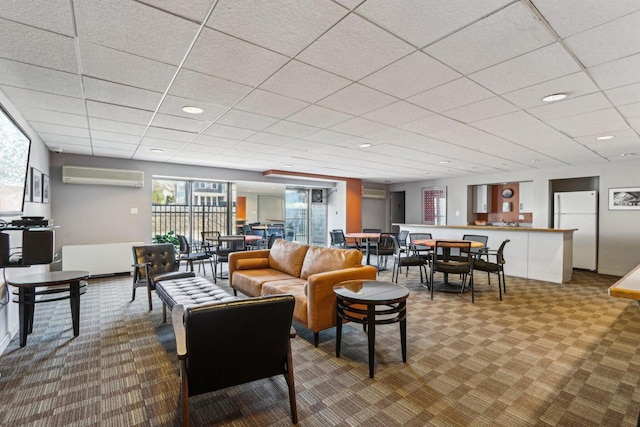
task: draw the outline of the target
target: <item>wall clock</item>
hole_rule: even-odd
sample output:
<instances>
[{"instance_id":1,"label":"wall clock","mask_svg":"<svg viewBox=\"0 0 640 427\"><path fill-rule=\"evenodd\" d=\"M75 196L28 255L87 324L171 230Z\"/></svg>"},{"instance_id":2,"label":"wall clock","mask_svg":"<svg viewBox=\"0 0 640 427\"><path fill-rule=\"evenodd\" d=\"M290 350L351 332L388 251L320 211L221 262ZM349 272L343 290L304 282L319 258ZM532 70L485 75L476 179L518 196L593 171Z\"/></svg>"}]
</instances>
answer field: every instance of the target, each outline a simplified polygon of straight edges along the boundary
<instances>
[{"instance_id":1,"label":"wall clock","mask_svg":"<svg viewBox=\"0 0 640 427\"><path fill-rule=\"evenodd\" d=\"M513 195L513 190L509 188L506 188L502 190L501 194L503 198L511 198Z\"/></svg>"}]
</instances>

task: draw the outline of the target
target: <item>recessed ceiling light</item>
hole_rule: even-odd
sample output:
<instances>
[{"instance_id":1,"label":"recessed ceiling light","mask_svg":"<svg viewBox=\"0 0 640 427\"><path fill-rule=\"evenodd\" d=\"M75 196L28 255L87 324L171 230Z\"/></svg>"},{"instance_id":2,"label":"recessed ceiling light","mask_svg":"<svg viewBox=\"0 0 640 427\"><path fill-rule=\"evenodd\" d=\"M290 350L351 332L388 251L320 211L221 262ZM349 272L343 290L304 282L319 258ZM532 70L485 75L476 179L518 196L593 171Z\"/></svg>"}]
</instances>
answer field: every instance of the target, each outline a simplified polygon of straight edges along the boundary
<instances>
[{"instance_id":1,"label":"recessed ceiling light","mask_svg":"<svg viewBox=\"0 0 640 427\"><path fill-rule=\"evenodd\" d=\"M203 113L203 109L193 106L186 106L182 108L183 111L190 114L199 114Z\"/></svg>"},{"instance_id":2,"label":"recessed ceiling light","mask_svg":"<svg viewBox=\"0 0 640 427\"><path fill-rule=\"evenodd\" d=\"M602 135L604 136L600 136L595 139L599 140L609 140L614 138L614 136L612 135Z\"/></svg>"},{"instance_id":3,"label":"recessed ceiling light","mask_svg":"<svg viewBox=\"0 0 640 427\"><path fill-rule=\"evenodd\" d=\"M447 164L451 162L449 161L441 161L438 163L443 164Z\"/></svg>"},{"instance_id":4,"label":"recessed ceiling light","mask_svg":"<svg viewBox=\"0 0 640 427\"><path fill-rule=\"evenodd\" d=\"M361 148L368 148L372 146L372 144L370 143L363 143L358 146Z\"/></svg>"},{"instance_id":5,"label":"recessed ceiling light","mask_svg":"<svg viewBox=\"0 0 640 427\"><path fill-rule=\"evenodd\" d=\"M622 157L633 156L637 153L622 153L618 156Z\"/></svg>"},{"instance_id":6,"label":"recessed ceiling light","mask_svg":"<svg viewBox=\"0 0 640 427\"><path fill-rule=\"evenodd\" d=\"M546 96L543 99L542 97L542 101L547 102L551 102L561 100L567 97L567 95L563 93L556 93L558 94L553 94Z\"/></svg>"},{"instance_id":7,"label":"recessed ceiling light","mask_svg":"<svg viewBox=\"0 0 640 427\"><path fill-rule=\"evenodd\" d=\"M165 150L157 148L153 148L149 150L152 152L157 153L161 153Z\"/></svg>"},{"instance_id":8,"label":"recessed ceiling light","mask_svg":"<svg viewBox=\"0 0 640 427\"><path fill-rule=\"evenodd\" d=\"M287 168L291 168L294 166L290 164L285 164L284 167Z\"/></svg>"},{"instance_id":9,"label":"recessed ceiling light","mask_svg":"<svg viewBox=\"0 0 640 427\"><path fill-rule=\"evenodd\" d=\"M536 159L532 159L531 162L534 163L538 162L538 160Z\"/></svg>"}]
</instances>

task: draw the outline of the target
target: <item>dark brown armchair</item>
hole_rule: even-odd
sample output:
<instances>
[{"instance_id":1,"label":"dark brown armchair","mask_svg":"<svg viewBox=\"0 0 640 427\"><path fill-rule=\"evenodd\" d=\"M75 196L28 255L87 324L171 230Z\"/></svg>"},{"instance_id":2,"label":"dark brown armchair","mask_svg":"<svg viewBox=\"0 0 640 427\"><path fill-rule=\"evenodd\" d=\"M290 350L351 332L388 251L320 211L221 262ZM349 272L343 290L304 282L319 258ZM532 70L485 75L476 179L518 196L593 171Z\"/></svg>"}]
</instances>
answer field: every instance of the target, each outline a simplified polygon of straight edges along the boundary
<instances>
[{"instance_id":1,"label":"dark brown armchair","mask_svg":"<svg viewBox=\"0 0 640 427\"><path fill-rule=\"evenodd\" d=\"M156 289L156 282L168 279L174 279L194 276L193 272L183 272L179 271L179 265L176 260L174 245L170 244L157 244L134 246L132 248L134 263L134 271L132 301L135 300L135 292L138 287L146 287L148 296L149 310L152 310L152 291Z\"/></svg>"},{"instance_id":2,"label":"dark brown armchair","mask_svg":"<svg viewBox=\"0 0 640 427\"><path fill-rule=\"evenodd\" d=\"M172 319L180 367L183 425L188 427L190 418L189 407L189 397L277 375L284 375L289 391L291 418L293 423L297 425L297 412L290 340L296 334L291 325L295 298L290 295L275 295L266 297L253 298L225 303L217 303L187 307L178 305L173 308Z\"/></svg>"}]
</instances>

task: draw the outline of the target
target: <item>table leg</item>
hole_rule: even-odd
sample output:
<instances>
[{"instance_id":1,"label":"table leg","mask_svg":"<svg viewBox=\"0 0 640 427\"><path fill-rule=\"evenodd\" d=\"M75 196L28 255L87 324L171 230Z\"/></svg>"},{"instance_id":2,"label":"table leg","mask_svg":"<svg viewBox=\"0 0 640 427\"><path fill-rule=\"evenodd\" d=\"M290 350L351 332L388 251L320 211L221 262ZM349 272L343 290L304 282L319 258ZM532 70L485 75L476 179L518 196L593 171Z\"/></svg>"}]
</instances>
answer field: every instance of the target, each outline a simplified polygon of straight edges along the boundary
<instances>
[{"instance_id":1,"label":"table leg","mask_svg":"<svg viewBox=\"0 0 640 427\"><path fill-rule=\"evenodd\" d=\"M79 334L80 310L80 281L75 281L70 283L70 301L72 320L74 335L76 338Z\"/></svg>"},{"instance_id":2,"label":"table leg","mask_svg":"<svg viewBox=\"0 0 640 427\"><path fill-rule=\"evenodd\" d=\"M339 358L340 356L341 339L342 329L342 319L340 315L340 313L341 309L339 308L342 302L339 298L337 301L337 305L338 307L336 313L336 357Z\"/></svg>"},{"instance_id":3,"label":"table leg","mask_svg":"<svg viewBox=\"0 0 640 427\"><path fill-rule=\"evenodd\" d=\"M26 346L28 329L29 327L29 314L26 302L27 297L25 288L21 287L19 289L18 301L19 303L19 319L20 347Z\"/></svg>"},{"instance_id":4,"label":"table leg","mask_svg":"<svg viewBox=\"0 0 640 427\"><path fill-rule=\"evenodd\" d=\"M407 359L406 340L406 302L399 303L399 314L401 318L400 323L400 332L401 339L402 359L405 364Z\"/></svg>"},{"instance_id":5,"label":"table leg","mask_svg":"<svg viewBox=\"0 0 640 427\"><path fill-rule=\"evenodd\" d=\"M375 314L376 308L375 304L369 304L367 308L367 316L368 336L369 367L369 374L370 378L374 378L374 365L375 331Z\"/></svg>"},{"instance_id":6,"label":"table leg","mask_svg":"<svg viewBox=\"0 0 640 427\"><path fill-rule=\"evenodd\" d=\"M370 239L367 238L366 241L366 247L367 255L366 264L369 265L370 265Z\"/></svg>"}]
</instances>

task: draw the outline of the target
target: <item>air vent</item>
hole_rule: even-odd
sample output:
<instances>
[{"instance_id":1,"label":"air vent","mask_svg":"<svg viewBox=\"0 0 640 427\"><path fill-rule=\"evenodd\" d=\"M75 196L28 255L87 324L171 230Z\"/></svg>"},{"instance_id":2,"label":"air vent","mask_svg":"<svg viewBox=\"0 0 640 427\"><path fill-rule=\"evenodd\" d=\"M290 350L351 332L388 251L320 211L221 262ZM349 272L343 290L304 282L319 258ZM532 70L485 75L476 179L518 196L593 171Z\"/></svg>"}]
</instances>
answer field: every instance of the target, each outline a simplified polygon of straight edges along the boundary
<instances>
[{"instance_id":1,"label":"air vent","mask_svg":"<svg viewBox=\"0 0 640 427\"><path fill-rule=\"evenodd\" d=\"M364 188L362 196L363 198L378 199L386 199L387 195L387 194L386 190L382 189L376 189Z\"/></svg>"},{"instance_id":2,"label":"air vent","mask_svg":"<svg viewBox=\"0 0 640 427\"><path fill-rule=\"evenodd\" d=\"M140 171L113 169L70 166L63 166L62 177L62 183L75 184L110 185L115 186L144 187L144 172Z\"/></svg>"}]
</instances>

